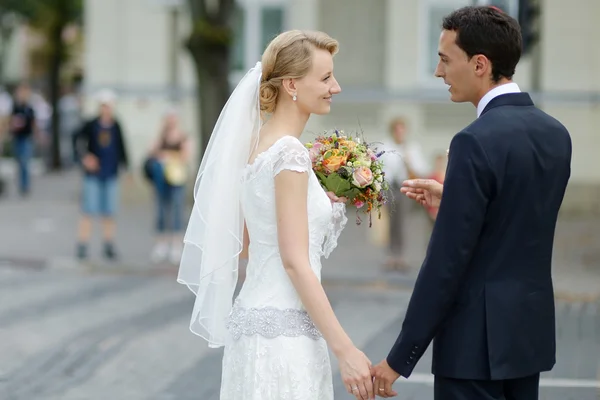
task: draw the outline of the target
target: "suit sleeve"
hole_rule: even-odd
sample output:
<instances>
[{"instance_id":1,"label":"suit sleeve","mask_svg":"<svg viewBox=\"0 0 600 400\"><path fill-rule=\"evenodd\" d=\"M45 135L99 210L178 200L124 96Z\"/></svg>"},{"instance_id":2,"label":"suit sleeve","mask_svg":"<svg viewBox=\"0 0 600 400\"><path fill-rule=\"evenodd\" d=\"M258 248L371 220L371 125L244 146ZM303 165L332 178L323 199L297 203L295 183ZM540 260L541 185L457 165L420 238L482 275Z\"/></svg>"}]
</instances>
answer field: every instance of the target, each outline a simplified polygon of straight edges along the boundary
<instances>
[{"instance_id":1,"label":"suit sleeve","mask_svg":"<svg viewBox=\"0 0 600 400\"><path fill-rule=\"evenodd\" d=\"M464 131L455 136L450 144L448 165L440 208L424 261L419 273L406 313L401 332L388 356L387 361L391 368L408 379L418 361L432 341L454 302L463 277L475 249L484 221L488 204L492 196L495 180L487 155L475 135Z\"/></svg>"}]
</instances>

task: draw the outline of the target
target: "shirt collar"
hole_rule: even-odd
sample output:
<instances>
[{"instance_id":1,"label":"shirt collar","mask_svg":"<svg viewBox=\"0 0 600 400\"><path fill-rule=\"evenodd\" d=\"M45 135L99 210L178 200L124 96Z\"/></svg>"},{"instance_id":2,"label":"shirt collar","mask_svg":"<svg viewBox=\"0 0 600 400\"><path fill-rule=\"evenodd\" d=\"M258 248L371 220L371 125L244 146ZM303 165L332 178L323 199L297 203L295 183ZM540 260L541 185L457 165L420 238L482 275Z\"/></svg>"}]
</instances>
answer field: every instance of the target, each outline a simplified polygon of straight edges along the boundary
<instances>
[{"instance_id":1,"label":"shirt collar","mask_svg":"<svg viewBox=\"0 0 600 400\"><path fill-rule=\"evenodd\" d=\"M477 109L477 117L479 118L485 108L489 103L493 99L498 96L505 94L513 93L517 93L521 92L520 88L516 83L512 82L511 83L507 83L496 87L487 92L483 97L478 104Z\"/></svg>"}]
</instances>

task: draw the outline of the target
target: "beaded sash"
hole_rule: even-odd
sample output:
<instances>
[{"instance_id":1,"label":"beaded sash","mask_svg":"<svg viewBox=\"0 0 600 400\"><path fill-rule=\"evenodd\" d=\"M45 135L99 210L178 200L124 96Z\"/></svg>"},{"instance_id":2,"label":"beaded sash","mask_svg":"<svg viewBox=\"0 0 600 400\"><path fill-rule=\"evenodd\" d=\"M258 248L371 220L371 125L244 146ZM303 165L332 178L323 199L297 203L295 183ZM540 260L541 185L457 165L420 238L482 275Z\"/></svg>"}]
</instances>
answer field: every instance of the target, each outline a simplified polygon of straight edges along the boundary
<instances>
[{"instance_id":1,"label":"beaded sash","mask_svg":"<svg viewBox=\"0 0 600 400\"><path fill-rule=\"evenodd\" d=\"M280 336L292 337L303 336L316 340L322 337L306 311L294 309L279 309L272 307L245 309L235 304L227 321L227 328L235 341L243 335L249 336L257 334L267 338L274 338Z\"/></svg>"}]
</instances>

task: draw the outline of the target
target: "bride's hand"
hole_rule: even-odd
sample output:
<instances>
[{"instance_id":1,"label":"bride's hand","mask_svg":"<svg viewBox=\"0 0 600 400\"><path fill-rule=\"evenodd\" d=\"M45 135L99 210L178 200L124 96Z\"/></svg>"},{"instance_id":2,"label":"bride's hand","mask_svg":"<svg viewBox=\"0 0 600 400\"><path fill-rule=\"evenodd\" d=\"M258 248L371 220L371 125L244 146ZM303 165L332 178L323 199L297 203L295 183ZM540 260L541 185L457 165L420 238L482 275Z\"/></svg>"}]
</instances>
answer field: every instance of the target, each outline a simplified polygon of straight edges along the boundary
<instances>
[{"instance_id":1,"label":"bride's hand","mask_svg":"<svg viewBox=\"0 0 600 400\"><path fill-rule=\"evenodd\" d=\"M341 376L348 392L352 394L359 400L368 400L375 399L373 388L373 380L371 374L371 363L364 353L352 345L346 350L340 353L338 357Z\"/></svg>"},{"instance_id":2,"label":"bride's hand","mask_svg":"<svg viewBox=\"0 0 600 400\"><path fill-rule=\"evenodd\" d=\"M330 191L326 192L327 195L330 199L332 203L337 203L335 202L344 203L348 202L346 197L340 197L336 196L334 192Z\"/></svg>"}]
</instances>

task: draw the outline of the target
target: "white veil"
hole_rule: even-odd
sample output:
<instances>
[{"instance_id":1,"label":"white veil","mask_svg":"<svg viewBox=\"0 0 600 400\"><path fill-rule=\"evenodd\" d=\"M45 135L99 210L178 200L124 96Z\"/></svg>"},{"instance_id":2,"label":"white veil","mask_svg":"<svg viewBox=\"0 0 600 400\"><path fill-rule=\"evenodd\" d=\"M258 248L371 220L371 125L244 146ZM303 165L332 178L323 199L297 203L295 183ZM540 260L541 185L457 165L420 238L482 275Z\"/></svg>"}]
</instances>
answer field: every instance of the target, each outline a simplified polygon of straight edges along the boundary
<instances>
[{"instance_id":1,"label":"white veil","mask_svg":"<svg viewBox=\"0 0 600 400\"><path fill-rule=\"evenodd\" d=\"M252 151L257 144L261 124L259 98L259 90L262 73L261 63L259 61L242 79L231 95L223 109L214 128L199 169L194 188L194 203L184 240L184 247L180 264L177 282L186 285L196 296L190 323L190 330L208 341L210 347L223 347L226 331L226 321L232 307L232 300L238 277L238 259L243 246L244 219L240 204L240 178Z\"/></svg>"}]
</instances>

